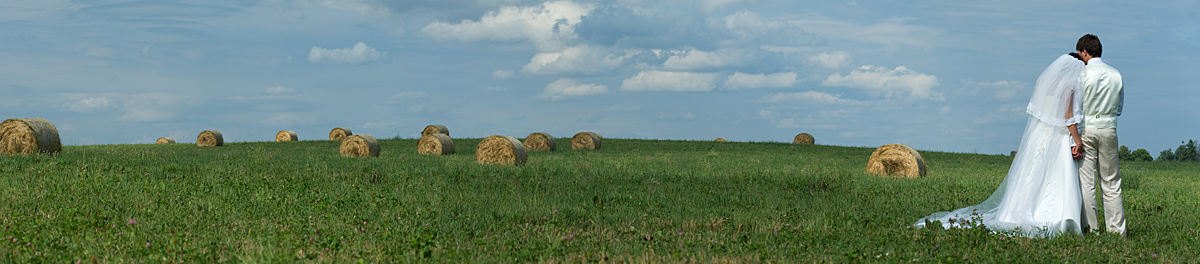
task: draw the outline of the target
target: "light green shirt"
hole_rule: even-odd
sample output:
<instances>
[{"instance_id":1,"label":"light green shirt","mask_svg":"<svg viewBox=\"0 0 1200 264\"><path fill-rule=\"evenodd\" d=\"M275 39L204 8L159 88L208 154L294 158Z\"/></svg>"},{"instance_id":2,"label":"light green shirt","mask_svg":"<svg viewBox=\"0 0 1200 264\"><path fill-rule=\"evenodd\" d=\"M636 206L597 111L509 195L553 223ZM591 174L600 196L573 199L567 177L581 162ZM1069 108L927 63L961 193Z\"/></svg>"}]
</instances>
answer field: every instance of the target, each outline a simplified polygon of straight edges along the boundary
<instances>
[{"instance_id":1,"label":"light green shirt","mask_svg":"<svg viewBox=\"0 0 1200 264\"><path fill-rule=\"evenodd\" d=\"M1116 128L1117 124L1116 117L1121 115L1123 108L1123 86L1122 77L1118 70L1106 64L1099 58L1091 58L1085 67L1082 76L1083 97L1082 104L1082 111L1084 115L1081 126L1089 128Z\"/></svg>"}]
</instances>

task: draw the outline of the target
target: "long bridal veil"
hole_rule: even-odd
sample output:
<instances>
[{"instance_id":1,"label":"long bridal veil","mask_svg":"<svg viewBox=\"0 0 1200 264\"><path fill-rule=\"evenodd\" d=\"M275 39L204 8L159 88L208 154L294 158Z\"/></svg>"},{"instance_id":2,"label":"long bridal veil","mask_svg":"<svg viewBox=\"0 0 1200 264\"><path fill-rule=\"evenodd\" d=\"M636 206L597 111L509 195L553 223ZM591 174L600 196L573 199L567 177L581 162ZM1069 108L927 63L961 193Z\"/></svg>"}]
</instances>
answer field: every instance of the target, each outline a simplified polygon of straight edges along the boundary
<instances>
[{"instance_id":1,"label":"long bridal veil","mask_svg":"<svg viewBox=\"0 0 1200 264\"><path fill-rule=\"evenodd\" d=\"M1080 225L1082 201L1077 166L1070 153L1070 147L1073 142L1066 126L1077 123L1082 115L1079 100L1072 99L1081 97L1080 81L1083 62L1069 55L1063 55L1046 68L1037 81L1027 109L1029 117L1018 151L1006 176L994 193L982 203L948 212L939 212L918 220L915 226L924 227L928 221L939 221L947 228L983 225L992 230L1030 237L1049 237L1064 233L1083 233ZM1066 118L1067 111L1071 111L1074 117Z\"/></svg>"}]
</instances>

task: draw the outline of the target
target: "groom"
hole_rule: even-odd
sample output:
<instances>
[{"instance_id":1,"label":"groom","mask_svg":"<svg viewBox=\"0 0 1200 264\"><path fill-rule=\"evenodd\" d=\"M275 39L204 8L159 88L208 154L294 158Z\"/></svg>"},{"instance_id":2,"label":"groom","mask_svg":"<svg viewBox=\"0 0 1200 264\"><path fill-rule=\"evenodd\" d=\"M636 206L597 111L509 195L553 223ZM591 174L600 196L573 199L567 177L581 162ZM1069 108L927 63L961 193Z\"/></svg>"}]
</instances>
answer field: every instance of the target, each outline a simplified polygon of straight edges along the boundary
<instances>
[{"instance_id":1,"label":"groom","mask_svg":"<svg viewBox=\"0 0 1200 264\"><path fill-rule=\"evenodd\" d=\"M1079 169L1080 184L1083 197L1083 208L1088 228L1093 232L1099 230L1095 196L1097 169L1100 182L1106 227L1107 231L1120 234L1123 238L1126 234L1126 229L1121 190L1121 176L1119 171L1118 142L1116 131L1117 119L1123 109L1123 88L1122 77L1118 71L1101 60L1102 46L1097 36L1090 34L1080 37L1075 48L1086 64L1082 76L1082 138L1085 155Z\"/></svg>"}]
</instances>

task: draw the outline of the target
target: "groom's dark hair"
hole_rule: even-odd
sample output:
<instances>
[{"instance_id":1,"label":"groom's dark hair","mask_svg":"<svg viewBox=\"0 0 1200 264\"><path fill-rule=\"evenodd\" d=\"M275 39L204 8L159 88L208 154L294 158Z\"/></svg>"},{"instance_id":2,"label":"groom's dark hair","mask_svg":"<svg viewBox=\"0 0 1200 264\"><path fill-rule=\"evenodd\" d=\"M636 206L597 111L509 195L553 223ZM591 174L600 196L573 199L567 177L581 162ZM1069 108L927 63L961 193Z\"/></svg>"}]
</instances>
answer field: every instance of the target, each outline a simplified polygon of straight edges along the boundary
<instances>
[{"instance_id":1,"label":"groom's dark hair","mask_svg":"<svg viewBox=\"0 0 1200 264\"><path fill-rule=\"evenodd\" d=\"M1077 51L1087 51L1088 54L1094 57L1101 57L1102 50L1102 46L1100 41L1098 37L1092 34L1087 34L1081 37L1080 37L1077 43L1076 48Z\"/></svg>"}]
</instances>

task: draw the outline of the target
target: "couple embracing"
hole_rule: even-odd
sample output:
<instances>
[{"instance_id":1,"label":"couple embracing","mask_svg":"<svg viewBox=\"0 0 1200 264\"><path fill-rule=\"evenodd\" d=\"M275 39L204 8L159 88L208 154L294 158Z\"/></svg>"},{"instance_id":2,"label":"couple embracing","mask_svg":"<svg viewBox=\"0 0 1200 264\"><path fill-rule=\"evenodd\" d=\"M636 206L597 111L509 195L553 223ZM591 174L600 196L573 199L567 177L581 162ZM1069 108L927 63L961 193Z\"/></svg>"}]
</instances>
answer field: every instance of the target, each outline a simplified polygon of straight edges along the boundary
<instances>
[{"instance_id":1,"label":"couple embracing","mask_svg":"<svg viewBox=\"0 0 1200 264\"><path fill-rule=\"evenodd\" d=\"M1080 234L1099 231L1095 194L1098 177L1103 204L1105 229L1125 237L1126 231L1121 190L1116 129L1116 117L1120 115L1123 107L1123 84L1119 71L1101 61L1102 47L1097 36L1089 34L1078 39L1075 53L1060 56L1039 76L1027 108L1028 122L1020 145L1007 175L995 192L982 203L948 212L938 212L919 220L914 226L923 227L932 221L940 221L945 228L982 225L999 232L1009 232L1026 237L1051 237L1065 233Z\"/></svg>"}]
</instances>

